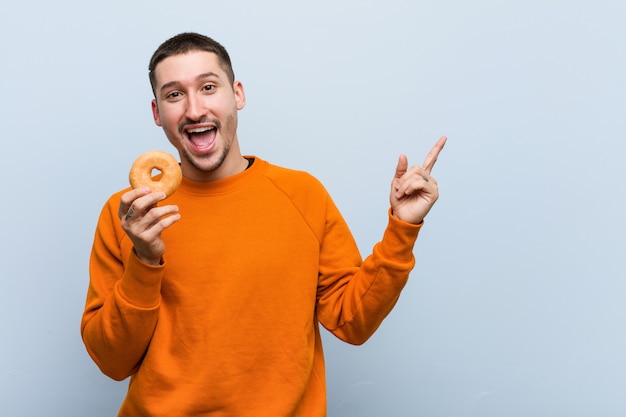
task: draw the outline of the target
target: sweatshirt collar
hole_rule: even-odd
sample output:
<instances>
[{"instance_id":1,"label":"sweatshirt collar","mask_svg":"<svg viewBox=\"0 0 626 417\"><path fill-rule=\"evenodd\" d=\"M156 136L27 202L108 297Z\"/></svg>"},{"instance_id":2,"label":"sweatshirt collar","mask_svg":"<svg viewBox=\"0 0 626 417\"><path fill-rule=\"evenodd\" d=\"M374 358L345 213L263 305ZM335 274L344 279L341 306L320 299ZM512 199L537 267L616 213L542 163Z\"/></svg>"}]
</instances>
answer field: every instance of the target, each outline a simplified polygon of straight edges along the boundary
<instances>
[{"instance_id":1,"label":"sweatshirt collar","mask_svg":"<svg viewBox=\"0 0 626 417\"><path fill-rule=\"evenodd\" d=\"M204 182L194 181L183 176L182 182L178 192L182 192L190 194L203 195L214 195L230 193L250 185L252 180L260 176L266 171L268 164L266 161L254 156L245 155L244 157L254 159L254 163L248 168L242 172L229 177L213 181Z\"/></svg>"}]
</instances>

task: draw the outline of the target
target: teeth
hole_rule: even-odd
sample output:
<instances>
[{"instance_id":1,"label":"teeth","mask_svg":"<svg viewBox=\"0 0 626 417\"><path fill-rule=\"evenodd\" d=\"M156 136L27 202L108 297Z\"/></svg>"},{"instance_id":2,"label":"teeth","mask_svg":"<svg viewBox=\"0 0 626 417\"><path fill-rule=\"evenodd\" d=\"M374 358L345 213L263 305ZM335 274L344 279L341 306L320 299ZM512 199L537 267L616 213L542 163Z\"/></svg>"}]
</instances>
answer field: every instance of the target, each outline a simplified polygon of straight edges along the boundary
<instances>
[{"instance_id":1,"label":"teeth","mask_svg":"<svg viewBox=\"0 0 626 417\"><path fill-rule=\"evenodd\" d=\"M189 129L188 132L193 134L197 133L201 133L209 131L214 129L214 127L199 127L201 128Z\"/></svg>"}]
</instances>

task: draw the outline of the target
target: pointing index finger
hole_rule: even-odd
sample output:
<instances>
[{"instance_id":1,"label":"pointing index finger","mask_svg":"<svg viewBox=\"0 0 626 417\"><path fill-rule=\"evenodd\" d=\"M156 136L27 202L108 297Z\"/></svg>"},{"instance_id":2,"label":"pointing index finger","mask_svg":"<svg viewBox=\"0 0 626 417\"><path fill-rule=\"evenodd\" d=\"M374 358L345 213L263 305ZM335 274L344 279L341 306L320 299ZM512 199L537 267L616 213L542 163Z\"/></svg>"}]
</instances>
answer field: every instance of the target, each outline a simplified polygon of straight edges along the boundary
<instances>
[{"instance_id":1,"label":"pointing index finger","mask_svg":"<svg viewBox=\"0 0 626 417\"><path fill-rule=\"evenodd\" d=\"M422 169L423 168L429 175L432 170L437 160L439 154L444 147L447 140L447 136L442 136L436 143L425 158Z\"/></svg>"}]
</instances>

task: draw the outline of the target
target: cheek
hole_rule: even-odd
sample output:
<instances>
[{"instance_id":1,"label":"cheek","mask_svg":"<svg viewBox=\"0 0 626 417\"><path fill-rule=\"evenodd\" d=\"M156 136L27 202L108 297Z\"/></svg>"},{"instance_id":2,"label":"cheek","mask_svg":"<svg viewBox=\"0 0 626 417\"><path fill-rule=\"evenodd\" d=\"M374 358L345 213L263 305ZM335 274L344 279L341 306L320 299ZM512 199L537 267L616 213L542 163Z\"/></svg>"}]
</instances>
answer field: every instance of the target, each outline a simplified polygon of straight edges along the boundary
<instances>
[{"instance_id":1,"label":"cheek","mask_svg":"<svg viewBox=\"0 0 626 417\"><path fill-rule=\"evenodd\" d=\"M162 113L161 112L160 121L161 122L160 126L165 134L172 143L180 141L180 132L179 125L176 119L171 117L166 117L166 114Z\"/></svg>"},{"instance_id":2,"label":"cheek","mask_svg":"<svg viewBox=\"0 0 626 417\"><path fill-rule=\"evenodd\" d=\"M234 132L237 127L237 115L236 111L231 113L226 117L224 126L224 130L235 133Z\"/></svg>"},{"instance_id":3,"label":"cheek","mask_svg":"<svg viewBox=\"0 0 626 417\"><path fill-rule=\"evenodd\" d=\"M161 125L164 129L174 131L178 131L178 117L174 111L168 110L170 111L165 111L160 113L160 121Z\"/></svg>"}]
</instances>

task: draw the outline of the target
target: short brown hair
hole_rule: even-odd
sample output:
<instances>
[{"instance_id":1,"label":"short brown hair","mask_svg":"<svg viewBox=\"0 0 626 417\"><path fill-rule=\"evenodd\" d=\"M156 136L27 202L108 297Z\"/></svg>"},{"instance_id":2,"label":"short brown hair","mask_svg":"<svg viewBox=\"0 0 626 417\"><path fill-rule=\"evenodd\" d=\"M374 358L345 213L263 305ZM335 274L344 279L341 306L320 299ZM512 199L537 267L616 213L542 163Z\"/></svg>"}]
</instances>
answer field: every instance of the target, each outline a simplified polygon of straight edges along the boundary
<instances>
[{"instance_id":1,"label":"short brown hair","mask_svg":"<svg viewBox=\"0 0 626 417\"><path fill-rule=\"evenodd\" d=\"M149 77L153 93L155 93L156 81L154 72L157 65L165 59L171 56L183 54L193 51L205 51L215 53L222 68L226 73L231 85L234 83L235 79L231 61L228 52L221 44L209 37L196 33L190 32L186 32L177 35L167 40L160 45L151 57L149 65Z\"/></svg>"}]
</instances>

